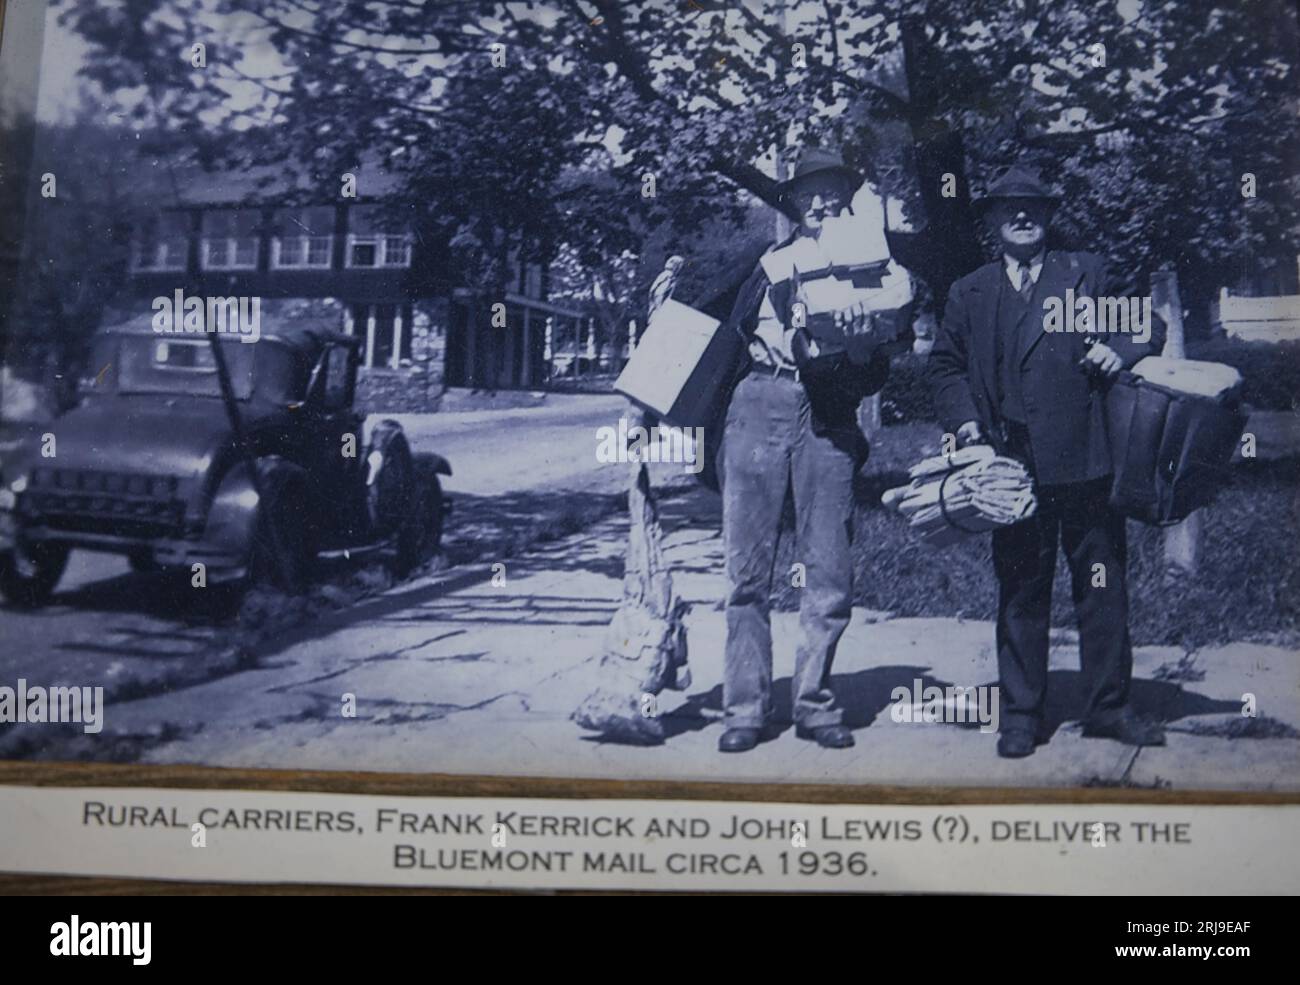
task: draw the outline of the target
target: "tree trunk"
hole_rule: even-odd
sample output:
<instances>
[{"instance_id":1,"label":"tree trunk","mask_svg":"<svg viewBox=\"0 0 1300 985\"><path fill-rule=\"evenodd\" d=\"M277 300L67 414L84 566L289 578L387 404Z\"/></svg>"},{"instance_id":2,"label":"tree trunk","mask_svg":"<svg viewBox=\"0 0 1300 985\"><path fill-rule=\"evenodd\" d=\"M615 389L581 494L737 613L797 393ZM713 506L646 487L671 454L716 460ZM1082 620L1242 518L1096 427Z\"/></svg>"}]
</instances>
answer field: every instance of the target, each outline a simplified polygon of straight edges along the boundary
<instances>
[{"instance_id":1,"label":"tree trunk","mask_svg":"<svg viewBox=\"0 0 1300 985\"><path fill-rule=\"evenodd\" d=\"M934 46L924 43L925 25L916 17L904 17L900 23L908 97L912 109L907 122L912 139L915 169L926 220L925 227L917 235L911 263L899 258L925 280L933 293L937 318L942 316L950 286L957 279L977 268L984 260L978 237L967 176L963 137L934 114L940 94L934 91L934 80L944 77L938 66L929 64L927 59L941 55ZM953 185L953 197L944 196L945 187ZM953 175L953 182L946 182L945 175Z\"/></svg>"}]
</instances>

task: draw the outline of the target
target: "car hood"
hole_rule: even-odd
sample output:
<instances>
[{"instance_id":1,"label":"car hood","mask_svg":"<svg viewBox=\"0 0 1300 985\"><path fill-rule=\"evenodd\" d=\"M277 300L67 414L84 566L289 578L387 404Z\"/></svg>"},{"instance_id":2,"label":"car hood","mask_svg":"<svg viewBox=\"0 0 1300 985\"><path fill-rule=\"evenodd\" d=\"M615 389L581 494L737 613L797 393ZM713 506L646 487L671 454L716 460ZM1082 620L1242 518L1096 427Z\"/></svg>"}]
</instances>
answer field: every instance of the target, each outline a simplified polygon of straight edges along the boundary
<instances>
[{"instance_id":1,"label":"car hood","mask_svg":"<svg viewBox=\"0 0 1300 985\"><path fill-rule=\"evenodd\" d=\"M12 465L3 468L6 481L39 465L67 469L194 477L203 474L221 446L229 440L231 431L221 404L215 401L196 402L193 397L160 397L145 399L88 400L41 429L23 444ZM42 448L52 445L47 435L53 435L53 455L42 455Z\"/></svg>"}]
</instances>

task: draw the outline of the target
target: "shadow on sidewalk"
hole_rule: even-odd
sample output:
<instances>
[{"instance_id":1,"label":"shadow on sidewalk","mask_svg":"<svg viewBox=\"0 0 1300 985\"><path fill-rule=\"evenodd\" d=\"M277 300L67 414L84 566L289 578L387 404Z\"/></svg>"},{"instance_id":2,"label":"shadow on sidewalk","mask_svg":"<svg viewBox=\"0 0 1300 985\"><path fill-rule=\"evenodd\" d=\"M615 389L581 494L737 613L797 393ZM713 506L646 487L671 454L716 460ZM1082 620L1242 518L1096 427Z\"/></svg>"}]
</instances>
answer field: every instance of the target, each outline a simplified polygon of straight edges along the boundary
<instances>
[{"instance_id":1,"label":"shadow on sidewalk","mask_svg":"<svg viewBox=\"0 0 1300 985\"><path fill-rule=\"evenodd\" d=\"M832 686L845 712L844 724L855 732L872 726L882 715L888 718L895 690L901 688L912 694L915 681L919 680L921 688L946 688L956 683L930 674L925 666L888 665L832 676ZM1131 699L1136 712L1166 723L1196 715L1216 715L1240 712L1240 702L1234 699L1220 700L1185 691L1175 683L1145 680L1134 680ZM662 716L665 741L723 723L722 686L719 682L708 690L691 693L682 704ZM1081 673L1074 671L1055 671L1050 673L1044 731L1050 738L1064 722L1079 721L1083 716L1085 695ZM774 737L792 728L791 676L774 680L772 725ZM978 720L964 723L948 723L957 728L979 729ZM585 735L583 740L615 745L599 736ZM993 686L997 681L985 681L979 686Z\"/></svg>"},{"instance_id":2,"label":"shadow on sidewalk","mask_svg":"<svg viewBox=\"0 0 1300 985\"><path fill-rule=\"evenodd\" d=\"M460 564L475 563L461 572L453 568L434 581L408 588L399 587L340 611L332 612L283 633L256 648L263 660L297 645L359 624L395 618L407 622L461 622L517 624L521 627L548 624L583 626L607 625L618 605L624 572L625 524L595 525L625 510L625 497L569 493L526 492L504 496L458 498L452 515L457 531L447 530L448 557ZM511 584L539 574L594 574L611 582L609 595L542 595L511 590ZM660 502L663 512L678 511L683 518L701 512L683 501L694 501L695 490L674 491ZM478 585L491 586L492 573L483 566L499 562L505 564L506 585L459 599L454 595ZM664 527L672 531L676 522L666 519ZM586 536L572 536L585 528L590 528Z\"/></svg>"}]
</instances>

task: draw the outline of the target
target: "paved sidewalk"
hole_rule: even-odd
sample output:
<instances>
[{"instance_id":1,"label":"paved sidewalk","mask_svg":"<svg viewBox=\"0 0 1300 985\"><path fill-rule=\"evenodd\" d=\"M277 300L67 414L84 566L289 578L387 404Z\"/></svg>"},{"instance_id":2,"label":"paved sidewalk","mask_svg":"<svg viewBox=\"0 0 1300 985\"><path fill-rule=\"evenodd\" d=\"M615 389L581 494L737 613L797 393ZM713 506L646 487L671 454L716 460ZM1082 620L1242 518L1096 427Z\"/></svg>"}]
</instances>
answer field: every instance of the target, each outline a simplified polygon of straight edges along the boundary
<instances>
[{"instance_id":1,"label":"paved sidewalk","mask_svg":"<svg viewBox=\"0 0 1300 985\"><path fill-rule=\"evenodd\" d=\"M21 678L36 686L102 685L113 709L130 697L168 692L179 696L196 683L236 671L241 659L229 644L273 626L232 624L227 593L194 591L188 571L132 574L124 557L75 549L51 605L31 611L0 604L0 682L12 686ZM442 482L455 507L443 531L446 562L457 567L484 557L507 558L540 541L579 530L617 509L616 498L626 490L626 471L600 462L596 455L599 427L615 426L628 402L614 395L564 395L543 407L448 414L397 415L412 424L408 436L416 452L437 451L449 459L455 474ZM387 581L380 570L385 560L372 557L367 563L323 563L311 604L279 613L288 623L319 607L333 609ZM47 728L15 728L0 722L0 757L54 754L67 746ZM42 426L0 423L0 468L19 433L40 433ZM126 749L98 749L87 739L67 751L69 756L117 757L149 739L126 742ZM658 465L657 481L691 481L680 466Z\"/></svg>"},{"instance_id":2,"label":"paved sidewalk","mask_svg":"<svg viewBox=\"0 0 1300 985\"><path fill-rule=\"evenodd\" d=\"M626 518L612 517L574 537L505 562L505 583L493 585L488 564L422 580L316 624L261 658L257 668L178 693L109 708L110 730L169 737L153 745L145 761L264 767L368 769L651 779L982 785L1125 785L1272 790L1300 790L1300 738L1227 738L1248 721L1240 713L1243 691L1257 694L1261 714L1300 729L1300 676L1295 655L1276 647L1241 643L1187 654L1171 647L1142 647L1136 653L1135 699L1140 708L1169 722L1169 746L1138 751L1109 740L1084 739L1073 722L1078 700L1077 647L1072 633L1057 631L1052 655L1051 716L1057 727L1051 742L1025 761L996 758L994 735L954 724L898 724L890 718L891 693L896 686L996 683L991 624L953 619L890 619L887 614L856 610L836 661L835 683L858 741L852 751L823 750L785 730L775 740L741 756L717 754L725 625L718 603L723 591L717 498L699 489L664 504L669 552L678 589L693 605L688 621L694 688L662 696L669 740L659 747L629 747L595 741L568 719L589 689L605 626L619 602ZM778 713L787 718L797 616L774 615ZM356 695L357 718L341 717L343 694Z\"/></svg>"}]
</instances>

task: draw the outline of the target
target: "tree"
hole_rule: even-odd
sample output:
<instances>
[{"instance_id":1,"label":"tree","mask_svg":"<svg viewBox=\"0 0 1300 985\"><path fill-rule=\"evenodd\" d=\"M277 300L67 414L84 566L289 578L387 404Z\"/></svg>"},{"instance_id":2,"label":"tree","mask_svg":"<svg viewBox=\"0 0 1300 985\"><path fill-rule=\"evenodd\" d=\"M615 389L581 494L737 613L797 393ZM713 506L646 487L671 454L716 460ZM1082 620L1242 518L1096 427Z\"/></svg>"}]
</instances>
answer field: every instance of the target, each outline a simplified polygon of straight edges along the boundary
<instances>
[{"instance_id":1,"label":"tree","mask_svg":"<svg viewBox=\"0 0 1300 985\"><path fill-rule=\"evenodd\" d=\"M609 227L591 229L595 246L582 250L568 245L559 252L552 276L551 299L582 311L594 321L598 349L621 347L628 339L629 322L636 321L639 333L647 323L645 303L653 279L662 271L667 258L675 254L686 258L673 297L705 309L720 318L728 313L732 291L772 240L772 223L769 209L755 204L735 214L730 210L702 217L691 215L690 221L649 225L643 215L628 215L618 242L627 244L616 254L610 249ZM576 207L602 209L617 196L614 179L607 173L576 175L571 197Z\"/></svg>"},{"instance_id":2,"label":"tree","mask_svg":"<svg viewBox=\"0 0 1300 985\"><path fill-rule=\"evenodd\" d=\"M137 150L127 134L101 126L87 113L69 124L39 127L32 160L23 249L14 289L5 360L25 377L40 381L61 406L72 398L77 375L82 371L90 337L122 280L128 264L128 230L134 216L148 213L147 190L137 185L127 163Z\"/></svg>"},{"instance_id":3,"label":"tree","mask_svg":"<svg viewBox=\"0 0 1300 985\"><path fill-rule=\"evenodd\" d=\"M142 114L172 128L200 118L226 127L249 121L276 122L286 139L268 152L351 155L364 146L402 153L433 214L517 217L521 235L548 239L604 235L606 226L572 226L546 197L565 169L585 166L587 153L615 151L610 173L623 191L614 212L683 222L738 206L748 194L775 206L777 185L759 164L772 153L806 141L834 141L887 192L904 197L923 232L898 244L941 305L951 281L982 259L970 207L970 181L1031 152L1067 189L1065 226L1095 248L1146 264L1223 265L1250 248L1295 249L1297 30L1291 5L1264 0L1224 11L1211 0L1006 0L794 0L727 4L662 0L559 0L528 6L476 0L431 4L392 0L168 0L126 0L110 10L94 0L70 0L64 18L92 44L91 75L111 90L142 86L152 101ZM196 38L219 35L228 39L200 73L175 56ZM282 69L258 72L234 58L237 44L271 46ZM1256 200L1243 212L1241 174L1262 175ZM639 195L646 174L670 197L646 202Z\"/></svg>"}]
</instances>

